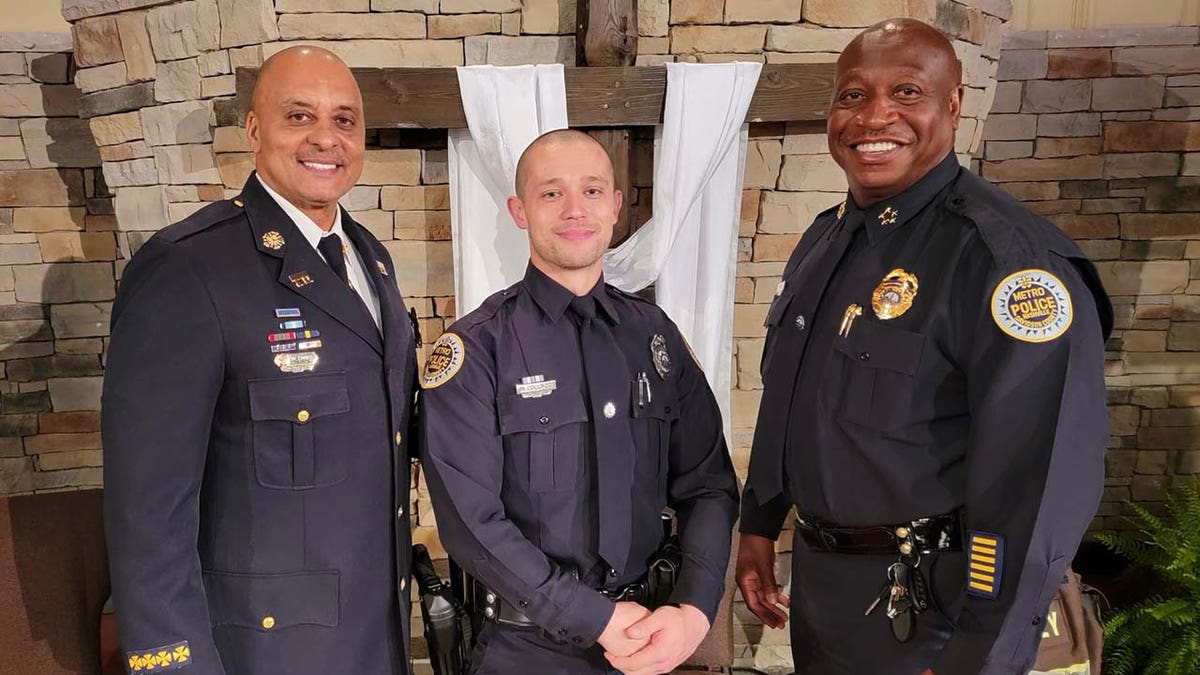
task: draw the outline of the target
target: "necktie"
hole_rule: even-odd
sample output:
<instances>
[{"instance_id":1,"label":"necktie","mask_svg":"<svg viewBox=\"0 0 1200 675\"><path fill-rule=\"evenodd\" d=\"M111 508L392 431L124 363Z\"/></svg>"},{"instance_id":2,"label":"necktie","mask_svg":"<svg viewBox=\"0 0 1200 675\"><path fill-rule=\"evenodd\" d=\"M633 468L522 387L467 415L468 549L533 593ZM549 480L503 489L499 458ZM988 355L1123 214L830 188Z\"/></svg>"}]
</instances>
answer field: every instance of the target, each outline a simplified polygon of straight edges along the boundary
<instances>
[{"instance_id":1,"label":"necktie","mask_svg":"<svg viewBox=\"0 0 1200 675\"><path fill-rule=\"evenodd\" d=\"M619 575L624 569L629 549L632 523L631 486L631 470L635 455L634 444L629 425L628 401L630 385L625 377L624 358L607 323L596 318L597 308L592 296L579 296L571 300L571 309L579 319L580 342L589 401L589 407L597 457L597 480L599 504L599 554Z\"/></svg>"},{"instance_id":2,"label":"necktie","mask_svg":"<svg viewBox=\"0 0 1200 675\"><path fill-rule=\"evenodd\" d=\"M350 285L345 258L344 248L340 237L335 233L329 233L320 239L317 248L338 277L349 286Z\"/></svg>"},{"instance_id":3,"label":"necktie","mask_svg":"<svg viewBox=\"0 0 1200 675\"><path fill-rule=\"evenodd\" d=\"M763 375L764 391L753 440L748 479L758 504L764 504L782 492L785 444L796 382L808 340L796 340L786 333L776 337L775 353L769 368ZM855 211L825 245L819 244L807 255L814 256L812 271L803 275L803 285L791 300L787 315L776 331L792 331L791 318L800 311L810 316L810 330L815 330L817 318L812 310L816 309L829 281L864 222L862 212ZM821 308L820 322L835 321L828 308ZM778 302L788 301L781 297Z\"/></svg>"}]
</instances>

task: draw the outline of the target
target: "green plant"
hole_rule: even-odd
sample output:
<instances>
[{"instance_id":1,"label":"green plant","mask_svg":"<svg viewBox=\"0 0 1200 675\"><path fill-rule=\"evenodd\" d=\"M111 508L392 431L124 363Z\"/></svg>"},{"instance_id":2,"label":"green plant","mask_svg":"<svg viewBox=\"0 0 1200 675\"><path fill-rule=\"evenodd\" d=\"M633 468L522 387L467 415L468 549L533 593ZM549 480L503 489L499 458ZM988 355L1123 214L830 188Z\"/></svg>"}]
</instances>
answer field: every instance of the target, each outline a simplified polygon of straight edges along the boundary
<instances>
[{"instance_id":1,"label":"green plant","mask_svg":"<svg viewBox=\"0 0 1200 675\"><path fill-rule=\"evenodd\" d=\"M1105 640L1104 675L1197 675L1200 671L1200 488L1194 483L1177 486L1169 494L1167 514L1160 518L1138 504L1131 504L1134 515L1131 519L1140 528L1138 533L1104 534L1098 537L1103 543L1131 560L1134 567L1149 570L1162 582L1162 591L1135 605L1115 612L1106 623Z\"/></svg>"}]
</instances>

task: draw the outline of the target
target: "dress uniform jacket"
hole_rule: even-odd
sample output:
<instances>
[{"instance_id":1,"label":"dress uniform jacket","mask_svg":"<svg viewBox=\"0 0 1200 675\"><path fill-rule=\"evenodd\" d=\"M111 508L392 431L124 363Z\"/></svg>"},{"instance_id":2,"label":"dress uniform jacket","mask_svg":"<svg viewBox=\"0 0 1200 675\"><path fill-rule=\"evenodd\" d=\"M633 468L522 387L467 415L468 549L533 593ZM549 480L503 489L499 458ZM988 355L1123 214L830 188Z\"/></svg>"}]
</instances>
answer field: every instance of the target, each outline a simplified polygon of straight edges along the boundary
<instances>
[{"instance_id":1,"label":"dress uniform jacket","mask_svg":"<svg viewBox=\"0 0 1200 675\"><path fill-rule=\"evenodd\" d=\"M764 395L742 507L741 530L775 539L792 504L804 517L845 526L876 526L956 512L961 516L966 552L927 555L920 568L929 575L934 607L918 617L916 640L903 646L893 639L882 611L863 617L896 557L823 553L796 542L792 598L793 645L798 673L917 673L929 666L939 675L1023 673L1032 665L1046 610L1096 509L1102 489L1108 425L1103 370L1103 345L1112 323L1111 307L1093 266L1065 233L981 179L959 167L952 153L909 190L862 210L851 200L818 216L793 253L767 317L768 332L763 359ZM842 258L831 242L843 232L857 231ZM794 378L779 376L788 358L800 360ZM783 415L767 415L769 401L782 405Z\"/></svg>"},{"instance_id":2,"label":"dress uniform jacket","mask_svg":"<svg viewBox=\"0 0 1200 675\"><path fill-rule=\"evenodd\" d=\"M565 647L527 635L499 646L494 625L484 631L474 666L478 672L584 673L609 670L596 643L612 614L612 602L597 590L628 584L642 577L662 538L661 511L669 504L678 516L684 561L671 601L695 605L712 620L722 595L738 496L716 400L676 327L657 306L599 282L590 294L599 306L596 321L607 321L620 353L603 366L622 381L620 400L589 403L578 327L568 306L574 295L530 264L524 280L490 297L476 310L452 325L433 349L448 356L441 363L432 357L423 374L421 459L427 475L443 544L464 569L521 611ZM597 463L614 461L604 448L590 445L593 421L601 414L629 426L636 449L631 474L632 521L617 534L629 554L623 570L612 571L598 553Z\"/></svg>"},{"instance_id":3,"label":"dress uniform jacket","mask_svg":"<svg viewBox=\"0 0 1200 675\"><path fill-rule=\"evenodd\" d=\"M115 303L103 396L103 438L105 450L105 519L119 632L130 671L219 674L310 673L398 674L408 672L410 532L404 505L409 502L409 434L416 373L414 336L387 251L366 230L342 213L343 224L379 295L381 330L358 295L337 276L252 175L239 198L216 203L151 237L126 268Z\"/></svg>"}]
</instances>

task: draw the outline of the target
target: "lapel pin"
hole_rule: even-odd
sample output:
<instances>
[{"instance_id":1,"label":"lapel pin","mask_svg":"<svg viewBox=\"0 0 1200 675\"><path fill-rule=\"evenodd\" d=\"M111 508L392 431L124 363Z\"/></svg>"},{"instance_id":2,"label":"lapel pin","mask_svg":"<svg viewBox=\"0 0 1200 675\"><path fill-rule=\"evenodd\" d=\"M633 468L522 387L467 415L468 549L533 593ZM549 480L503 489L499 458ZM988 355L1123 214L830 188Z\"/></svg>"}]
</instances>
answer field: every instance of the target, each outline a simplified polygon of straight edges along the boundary
<instances>
[{"instance_id":1,"label":"lapel pin","mask_svg":"<svg viewBox=\"0 0 1200 675\"><path fill-rule=\"evenodd\" d=\"M262 242L264 247L273 250L280 250L285 244L285 239L278 231L272 230L265 232L262 236Z\"/></svg>"},{"instance_id":2,"label":"lapel pin","mask_svg":"<svg viewBox=\"0 0 1200 675\"><path fill-rule=\"evenodd\" d=\"M303 271L290 275L288 277L292 284L297 288L301 288L314 283L314 282L309 272Z\"/></svg>"}]
</instances>

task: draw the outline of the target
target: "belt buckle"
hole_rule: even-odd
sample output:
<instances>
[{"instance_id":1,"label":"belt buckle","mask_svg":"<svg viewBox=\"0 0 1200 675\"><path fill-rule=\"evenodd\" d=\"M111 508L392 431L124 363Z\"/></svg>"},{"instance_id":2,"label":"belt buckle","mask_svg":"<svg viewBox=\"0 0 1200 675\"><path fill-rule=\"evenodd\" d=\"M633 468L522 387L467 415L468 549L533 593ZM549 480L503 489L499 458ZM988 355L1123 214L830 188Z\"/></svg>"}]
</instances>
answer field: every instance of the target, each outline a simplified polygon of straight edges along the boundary
<instances>
[{"instance_id":1,"label":"belt buckle","mask_svg":"<svg viewBox=\"0 0 1200 675\"><path fill-rule=\"evenodd\" d=\"M839 549L836 537L823 528L817 528L815 534L827 551L835 552Z\"/></svg>"}]
</instances>

